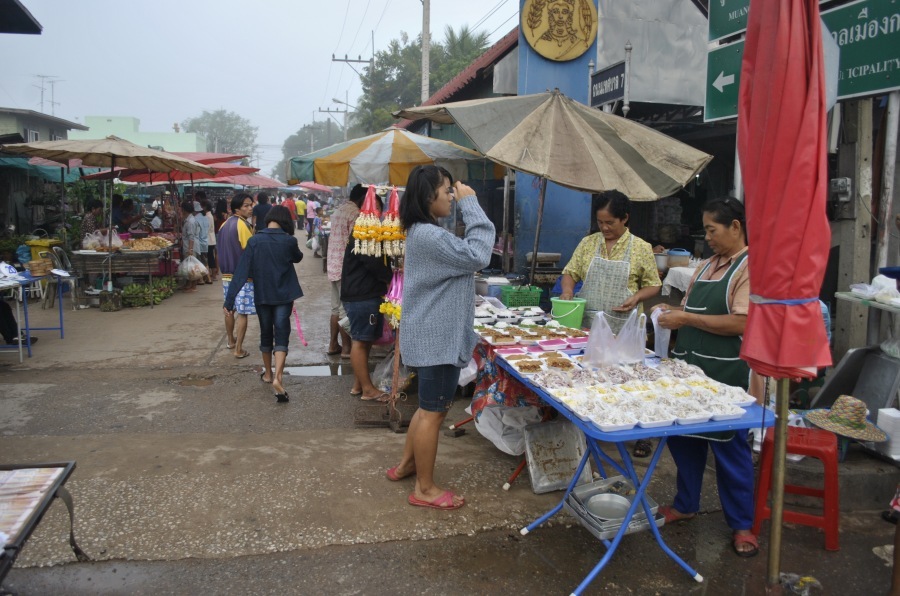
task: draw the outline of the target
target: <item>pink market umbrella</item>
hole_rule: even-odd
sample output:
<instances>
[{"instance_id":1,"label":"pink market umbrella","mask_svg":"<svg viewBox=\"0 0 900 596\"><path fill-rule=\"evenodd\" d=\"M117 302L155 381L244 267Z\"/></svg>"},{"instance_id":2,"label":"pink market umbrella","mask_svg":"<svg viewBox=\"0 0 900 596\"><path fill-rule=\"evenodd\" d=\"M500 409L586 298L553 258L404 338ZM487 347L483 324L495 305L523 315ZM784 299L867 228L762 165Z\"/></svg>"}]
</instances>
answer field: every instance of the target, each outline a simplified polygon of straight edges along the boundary
<instances>
[{"instance_id":1,"label":"pink market umbrella","mask_svg":"<svg viewBox=\"0 0 900 596\"><path fill-rule=\"evenodd\" d=\"M752 0L742 64L738 120L738 149L745 185L751 286L753 293L740 356L758 373L778 379L772 510L768 581L771 586L779 583L779 572L789 378L815 376L815 369L832 364L818 298L830 247L830 231L825 209L827 178L824 68L818 0Z\"/></svg>"},{"instance_id":2,"label":"pink market umbrella","mask_svg":"<svg viewBox=\"0 0 900 596\"><path fill-rule=\"evenodd\" d=\"M319 192L332 193L333 189L330 187L320 184L313 182L308 181L304 182L301 182L297 185L308 190Z\"/></svg>"},{"instance_id":3,"label":"pink market umbrella","mask_svg":"<svg viewBox=\"0 0 900 596\"><path fill-rule=\"evenodd\" d=\"M208 182L225 183L246 186L253 186L263 188L279 188L285 186L281 181L265 176L257 174L245 174L241 175L225 176L206 178L194 182Z\"/></svg>"},{"instance_id":4,"label":"pink market umbrella","mask_svg":"<svg viewBox=\"0 0 900 596\"><path fill-rule=\"evenodd\" d=\"M116 178L125 182L152 184L187 182L194 182L200 178L207 178L207 175L184 172L176 170L164 173L149 172L143 170L128 169L124 168L85 176L82 178L89 181ZM260 169L229 163L209 163L205 165L215 170L213 176L227 176L257 173Z\"/></svg>"}]
</instances>

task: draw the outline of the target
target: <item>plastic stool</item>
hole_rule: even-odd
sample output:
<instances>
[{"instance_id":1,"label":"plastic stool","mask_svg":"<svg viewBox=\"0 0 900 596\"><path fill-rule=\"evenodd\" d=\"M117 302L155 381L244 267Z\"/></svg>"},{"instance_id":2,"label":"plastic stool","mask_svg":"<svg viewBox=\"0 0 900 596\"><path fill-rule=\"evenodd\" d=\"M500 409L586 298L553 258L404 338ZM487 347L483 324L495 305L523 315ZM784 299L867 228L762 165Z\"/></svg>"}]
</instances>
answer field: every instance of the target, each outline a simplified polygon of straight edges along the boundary
<instances>
[{"instance_id":1,"label":"plastic stool","mask_svg":"<svg viewBox=\"0 0 900 596\"><path fill-rule=\"evenodd\" d=\"M821 528L825 531L825 549L829 551L839 551L839 499L837 439L835 434L824 430L793 427L788 427L786 453L798 454L819 459L824 465L824 489L793 485L785 483L783 492L820 498L824 501L822 515L816 515L784 509L782 521ZM759 480L756 493L754 522L752 532L759 535L761 523L772 516L768 501L770 489L774 447L774 430L766 433L761 453Z\"/></svg>"}]
</instances>

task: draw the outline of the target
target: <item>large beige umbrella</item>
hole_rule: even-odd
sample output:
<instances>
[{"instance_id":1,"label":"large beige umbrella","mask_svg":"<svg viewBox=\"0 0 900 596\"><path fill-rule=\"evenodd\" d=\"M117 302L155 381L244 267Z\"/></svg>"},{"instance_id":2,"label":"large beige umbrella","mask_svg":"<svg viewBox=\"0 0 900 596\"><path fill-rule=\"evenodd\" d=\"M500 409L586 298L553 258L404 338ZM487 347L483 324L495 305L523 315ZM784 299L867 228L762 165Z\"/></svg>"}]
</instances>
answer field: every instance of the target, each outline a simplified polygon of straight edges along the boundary
<instances>
[{"instance_id":1,"label":"large beige umbrella","mask_svg":"<svg viewBox=\"0 0 900 596\"><path fill-rule=\"evenodd\" d=\"M113 168L117 166L154 172L166 172L174 170L206 174L213 174L215 170L193 161L170 153L141 146L114 136L109 136L103 139L65 140L10 144L0 146L0 151L39 157L59 162L65 162L72 159L80 159L83 166L108 167Z\"/></svg>"},{"instance_id":2,"label":"large beige umbrella","mask_svg":"<svg viewBox=\"0 0 900 596\"><path fill-rule=\"evenodd\" d=\"M395 117L413 120L428 119L440 123L455 123L485 157L510 168L541 177L537 227L533 252L537 254L547 180L577 190L596 192L617 189L634 201L648 201L672 195L690 181L713 157L639 123L585 106L555 90L539 94L481 99L404 109L393 113ZM532 279L536 259L532 259Z\"/></svg>"},{"instance_id":3,"label":"large beige umbrella","mask_svg":"<svg viewBox=\"0 0 900 596\"><path fill-rule=\"evenodd\" d=\"M107 167L114 169L117 165L122 167L146 170L153 172L167 172L175 170L210 175L215 174L215 169L169 153L141 146L114 136L109 136L104 139L43 141L0 145L0 151L43 158L59 162L66 162L73 159L80 159L83 166ZM111 279L111 259L108 273ZM110 236L112 224L110 211Z\"/></svg>"}]
</instances>

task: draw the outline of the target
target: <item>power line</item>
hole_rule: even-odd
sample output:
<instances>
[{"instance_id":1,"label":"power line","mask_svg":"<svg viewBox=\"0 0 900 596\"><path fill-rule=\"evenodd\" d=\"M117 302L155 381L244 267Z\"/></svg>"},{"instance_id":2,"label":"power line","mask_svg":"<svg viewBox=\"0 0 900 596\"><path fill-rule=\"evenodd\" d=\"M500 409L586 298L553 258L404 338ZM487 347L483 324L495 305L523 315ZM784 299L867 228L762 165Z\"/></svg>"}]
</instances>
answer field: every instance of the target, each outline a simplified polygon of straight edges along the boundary
<instances>
[{"instance_id":1,"label":"power line","mask_svg":"<svg viewBox=\"0 0 900 596\"><path fill-rule=\"evenodd\" d=\"M501 0L500 2L491 9L490 9L488 13L472 26L473 31L477 30L482 24L495 13L504 5L509 1L507 0Z\"/></svg>"},{"instance_id":2,"label":"power line","mask_svg":"<svg viewBox=\"0 0 900 596\"><path fill-rule=\"evenodd\" d=\"M492 36L512 19L516 17L518 15L518 11L512 15L504 21L495 29L488 34L489 39Z\"/></svg>"}]
</instances>

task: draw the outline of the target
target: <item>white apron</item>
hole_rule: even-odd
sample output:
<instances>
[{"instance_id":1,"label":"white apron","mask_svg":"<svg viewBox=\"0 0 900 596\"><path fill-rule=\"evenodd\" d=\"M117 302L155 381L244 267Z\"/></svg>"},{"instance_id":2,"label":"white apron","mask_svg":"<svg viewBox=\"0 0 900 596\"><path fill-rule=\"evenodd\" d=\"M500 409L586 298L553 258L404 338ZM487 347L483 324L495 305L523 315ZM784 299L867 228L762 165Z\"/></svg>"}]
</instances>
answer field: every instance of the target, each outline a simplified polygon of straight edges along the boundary
<instances>
[{"instance_id":1,"label":"white apron","mask_svg":"<svg viewBox=\"0 0 900 596\"><path fill-rule=\"evenodd\" d=\"M589 265L578 297L586 299L583 326L590 327L596 314L602 311L614 334L618 334L631 312L614 312L612 309L621 305L632 295L628 288L628 280L630 273L630 261L634 236L631 235L624 259L620 261L606 259L601 256L604 240L602 238L596 254Z\"/></svg>"}]
</instances>

